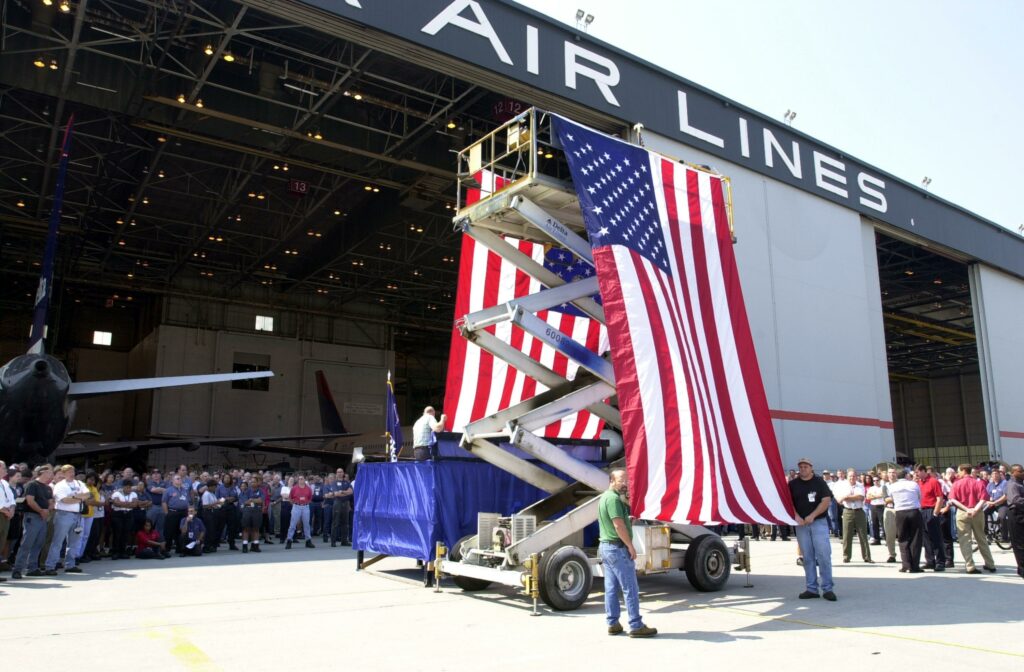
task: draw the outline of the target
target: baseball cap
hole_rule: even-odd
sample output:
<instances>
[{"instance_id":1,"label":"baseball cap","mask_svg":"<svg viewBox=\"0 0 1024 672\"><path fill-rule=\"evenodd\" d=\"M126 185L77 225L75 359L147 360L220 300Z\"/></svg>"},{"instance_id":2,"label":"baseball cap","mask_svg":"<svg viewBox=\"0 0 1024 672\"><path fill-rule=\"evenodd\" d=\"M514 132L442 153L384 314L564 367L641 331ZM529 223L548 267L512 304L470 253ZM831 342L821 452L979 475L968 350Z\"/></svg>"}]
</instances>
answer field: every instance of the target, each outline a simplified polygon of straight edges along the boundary
<instances>
[{"instance_id":1,"label":"baseball cap","mask_svg":"<svg viewBox=\"0 0 1024 672\"><path fill-rule=\"evenodd\" d=\"M803 463L805 463L812 467L813 467L813 462L808 458L804 457L797 459L797 464L798 466Z\"/></svg>"}]
</instances>

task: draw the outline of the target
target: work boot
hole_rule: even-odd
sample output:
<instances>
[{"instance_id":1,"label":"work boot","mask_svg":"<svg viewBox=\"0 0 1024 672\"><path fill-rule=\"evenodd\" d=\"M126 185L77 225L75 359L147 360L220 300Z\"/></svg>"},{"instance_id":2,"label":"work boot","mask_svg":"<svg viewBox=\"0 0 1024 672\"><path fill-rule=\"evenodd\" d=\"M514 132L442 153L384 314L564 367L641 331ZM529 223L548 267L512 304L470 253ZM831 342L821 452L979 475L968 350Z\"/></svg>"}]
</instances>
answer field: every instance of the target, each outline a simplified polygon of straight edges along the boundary
<instances>
[{"instance_id":1,"label":"work boot","mask_svg":"<svg viewBox=\"0 0 1024 672\"><path fill-rule=\"evenodd\" d=\"M656 636L658 632L656 628L645 626L642 626L629 632L629 637L634 638L647 638Z\"/></svg>"},{"instance_id":2,"label":"work boot","mask_svg":"<svg viewBox=\"0 0 1024 672\"><path fill-rule=\"evenodd\" d=\"M289 539L288 541L287 539L285 546L286 550L291 549L292 545L292 541Z\"/></svg>"},{"instance_id":3,"label":"work boot","mask_svg":"<svg viewBox=\"0 0 1024 672\"><path fill-rule=\"evenodd\" d=\"M305 543L305 547L308 548L315 548L314 544L313 544L312 540L308 539L307 539Z\"/></svg>"},{"instance_id":4,"label":"work boot","mask_svg":"<svg viewBox=\"0 0 1024 672\"><path fill-rule=\"evenodd\" d=\"M617 635L623 632L623 627L620 623L616 623L607 627L607 631L609 635Z\"/></svg>"},{"instance_id":5,"label":"work boot","mask_svg":"<svg viewBox=\"0 0 1024 672\"><path fill-rule=\"evenodd\" d=\"M260 553L261 551L259 544L260 543L253 543L251 546L251 551L254 553Z\"/></svg>"}]
</instances>

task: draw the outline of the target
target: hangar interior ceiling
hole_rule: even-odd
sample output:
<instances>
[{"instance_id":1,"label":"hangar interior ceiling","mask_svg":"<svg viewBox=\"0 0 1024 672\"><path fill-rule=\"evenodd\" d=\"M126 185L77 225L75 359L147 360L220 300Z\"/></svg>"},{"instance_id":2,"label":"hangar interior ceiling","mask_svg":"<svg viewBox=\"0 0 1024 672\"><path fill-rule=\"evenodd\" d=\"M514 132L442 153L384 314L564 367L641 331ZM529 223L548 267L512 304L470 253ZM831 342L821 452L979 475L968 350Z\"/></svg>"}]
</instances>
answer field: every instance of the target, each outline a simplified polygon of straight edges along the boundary
<instances>
[{"instance_id":1,"label":"hangar interior ceiling","mask_svg":"<svg viewBox=\"0 0 1024 672\"><path fill-rule=\"evenodd\" d=\"M891 379L909 381L978 372L978 354L967 266L920 246L877 232L876 239L888 364Z\"/></svg>"},{"instance_id":2,"label":"hangar interior ceiling","mask_svg":"<svg viewBox=\"0 0 1024 672\"><path fill-rule=\"evenodd\" d=\"M395 325L393 349L422 356L446 356L457 273L458 236L451 227L455 190L455 152L496 125L505 97L367 47L286 22L234 1L96 0L46 4L41 0L3 0L3 30L0 45L0 246L0 300L4 313L24 315L28 323L54 191L63 126L74 113L74 137L66 184L56 278L60 306L56 345L61 350L61 325L75 319L76 311L119 307L140 319L159 319L161 298L171 296L311 313Z\"/></svg>"}]
</instances>

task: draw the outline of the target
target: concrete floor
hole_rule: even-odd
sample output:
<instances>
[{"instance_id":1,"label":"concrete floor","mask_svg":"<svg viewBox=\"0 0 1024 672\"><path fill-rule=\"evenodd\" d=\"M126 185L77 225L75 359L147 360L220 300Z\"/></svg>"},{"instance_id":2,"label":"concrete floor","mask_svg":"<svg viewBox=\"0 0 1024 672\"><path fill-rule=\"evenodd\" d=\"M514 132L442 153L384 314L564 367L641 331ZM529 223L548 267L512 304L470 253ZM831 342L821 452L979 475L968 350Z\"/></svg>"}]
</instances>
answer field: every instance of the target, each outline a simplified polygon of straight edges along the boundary
<instances>
[{"instance_id":1,"label":"concrete floor","mask_svg":"<svg viewBox=\"0 0 1024 672\"><path fill-rule=\"evenodd\" d=\"M702 594L693 591L681 573L641 580L643 618L662 633L652 641L606 636L601 593L595 590L585 608L569 613L550 612L531 619L529 600L505 589L466 594L446 582L440 595L418 585L412 561L388 558L369 572L356 573L352 549L266 547L261 555L222 552L201 558L90 563L85 574L13 581L0 585L0 642L5 670L55 660L107 669L200 670L282 670L299 661L320 669L394 670L541 669L579 670L642 669L667 665L693 670L756 666L760 672L793 668L793 655L812 655L829 667L839 660L912 670L928 659L944 666L1024 670L1024 581L1015 575L1011 552L994 550L1000 573L969 577L958 569L941 574L902 575L894 564L838 564L835 572L838 603L796 600L802 586L802 569L795 565L795 542L753 542L754 587L745 589L743 577L735 574L724 592ZM885 560L884 548L873 547L876 560Z\"/></svg>"}]
</instances>

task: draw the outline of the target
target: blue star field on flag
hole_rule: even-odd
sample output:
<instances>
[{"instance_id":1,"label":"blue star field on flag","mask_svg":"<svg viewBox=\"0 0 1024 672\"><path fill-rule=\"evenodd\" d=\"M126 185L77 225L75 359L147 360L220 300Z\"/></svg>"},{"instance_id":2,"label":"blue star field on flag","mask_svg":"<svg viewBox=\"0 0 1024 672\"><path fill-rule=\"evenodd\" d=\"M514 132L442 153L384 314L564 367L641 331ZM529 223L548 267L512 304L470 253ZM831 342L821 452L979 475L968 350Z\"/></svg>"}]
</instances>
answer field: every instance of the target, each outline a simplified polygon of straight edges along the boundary
<instances>
[{"instance_id":1,"label":"blue star field on flag","mask_svg":"<svg viewBox=\"0 0 1024 672\"><path fill-rule=\"evenodd\" d=\"M618 244L632 249L666 272L670 272L662 229L658 214L654 185L648 166L649 151L555 117L554 126L574 176L585 224L593 247Z\"/></svg>"}]
</instances>

